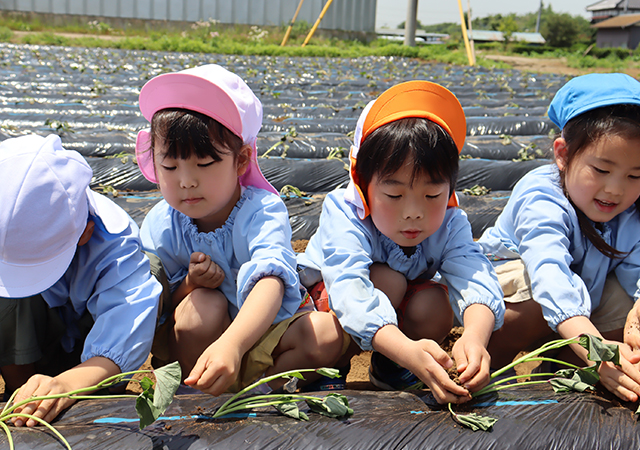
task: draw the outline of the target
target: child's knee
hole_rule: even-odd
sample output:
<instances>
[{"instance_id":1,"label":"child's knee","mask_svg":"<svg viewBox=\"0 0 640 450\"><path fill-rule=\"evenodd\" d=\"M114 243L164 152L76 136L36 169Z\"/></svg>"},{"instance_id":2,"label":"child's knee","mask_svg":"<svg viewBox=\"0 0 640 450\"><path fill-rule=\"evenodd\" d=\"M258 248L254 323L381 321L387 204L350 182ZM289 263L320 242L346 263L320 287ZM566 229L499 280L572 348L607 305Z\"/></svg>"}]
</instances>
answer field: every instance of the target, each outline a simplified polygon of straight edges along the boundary
<instances>
[{"instance_id":1,"label":"child's knee","mask_svg":"<svg viewBox=\"0 0 640 450\"><path fill-rule=\"evenodd\" d=\"M454 320L454 314L450 304L447 292L443 289L434 288L425 290L419 292L411 298L407 304L404 315L404 321L403 331L414 338L426 338L435 340L439 342L445 338L453 326Z\"/></svg>"},{"instance_id":2,"label":"child's knee","mask_svg":"<svg viewBox=\"0 0 640 450\"><path fill-rule=\"evenodd\" d=\"M176 309L174 314L175 324L174 328L177 333L185 333L208 334L214 330L227 326L230 321L228 314L228 303L226 298L219 290L215 290L204 288L198 288L193 291L182 300Z\"/></svg>"},{"instance_id":3,"label":"child's knee","mask_svg":"<svg viewBox=\"0 0 640 450\"><path fill-rule=\"evenodd\" d=\"M323 366L332 365L340 356L343 344L343 334L342 329L336 317L332 313L314 312L309 315L309 325L306 332L307 337L300 340L305 347L308 359L319 366Z\"/></svg>"}]
</instances>

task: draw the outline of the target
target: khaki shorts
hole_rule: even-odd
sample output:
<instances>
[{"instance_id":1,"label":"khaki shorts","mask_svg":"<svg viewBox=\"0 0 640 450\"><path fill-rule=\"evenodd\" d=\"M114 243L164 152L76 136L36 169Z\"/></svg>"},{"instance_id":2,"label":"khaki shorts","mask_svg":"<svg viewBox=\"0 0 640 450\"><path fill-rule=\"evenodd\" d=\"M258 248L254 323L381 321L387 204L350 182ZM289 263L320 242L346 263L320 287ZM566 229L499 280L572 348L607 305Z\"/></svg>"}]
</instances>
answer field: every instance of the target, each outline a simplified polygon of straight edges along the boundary
<instances>
[{"instance_id":1,"label":"khaki shorts","mask_svg":"<svg viewBox=\"0 0 640 450\"><path fill-rule=\"evenodd\" d=\"M601 333L624 328L627 316L634 305L633 301L622 287L618 281L615 272L611 272L607 277L599 306L591 313L590 320ZM500 283L503 290L505 303L517 303L533 299L531 288L531 282L522 260L518 259L500 265L495 268Z\"/></svg>"}]
</instances>

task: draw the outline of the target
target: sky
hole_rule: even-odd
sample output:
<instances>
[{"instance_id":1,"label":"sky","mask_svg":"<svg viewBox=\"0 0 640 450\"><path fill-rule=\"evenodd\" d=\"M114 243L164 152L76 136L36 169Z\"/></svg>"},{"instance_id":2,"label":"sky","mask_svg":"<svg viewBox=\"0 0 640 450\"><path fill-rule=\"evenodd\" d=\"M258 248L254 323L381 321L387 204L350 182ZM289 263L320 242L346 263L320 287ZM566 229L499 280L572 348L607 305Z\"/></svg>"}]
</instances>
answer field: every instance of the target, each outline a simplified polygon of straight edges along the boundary
<instances>
[{"instance_id":1,"label":"sky","mask_svg":"<svg viewBox=\"0 0 640 450\"><path fill-rule=\"evenodd\" d=\"M470 3L472 18L481 18L489 15L514 13L519 15L537 11L540 4L539 0L459 0L465 13ZM447 22L460 23L458 0L418 0L418 19L423 25L427 25ZM396 28L398 24L406 20L406 10L410 0L377 0L376 23L376 28L386 27L391 28ZM598 0L542 0L545 8L550 4L554 12L568 13L574 16L578 14L590 19L590 15L586 11L586 7L598 2Z\"/></svg>"}]
</instances>

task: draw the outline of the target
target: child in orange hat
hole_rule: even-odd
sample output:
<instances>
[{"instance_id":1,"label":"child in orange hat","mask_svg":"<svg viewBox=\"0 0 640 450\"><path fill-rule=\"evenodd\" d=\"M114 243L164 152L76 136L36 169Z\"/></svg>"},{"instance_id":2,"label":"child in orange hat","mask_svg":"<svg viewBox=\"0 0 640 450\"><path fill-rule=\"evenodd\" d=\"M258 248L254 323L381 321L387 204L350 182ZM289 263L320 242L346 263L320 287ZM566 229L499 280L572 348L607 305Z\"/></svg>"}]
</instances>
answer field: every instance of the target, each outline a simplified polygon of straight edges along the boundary
<instances>
[{"instance_id":1,"label":"child in orange hat","mask_svg":"<svg viewBox=\"0 0 640 450\"><path fill-rule=\"evenodd\" d=\"M442 86L426 81L410 81L392 87L365 108L358 122L350 155L350 183L347 188L329 193L324 202L319 228L298 260L302 283L315 292L325 289L332 309L343 327L363 350L374 350L369 377L376 386L387 389L416 389L428 385L438 402L463 402L470 399L470 393L486 385L489 379L490 359L486 347L493 330L501 327L504 311L502 292L491 264L474 241L466 214L458 208L454 190L458 172L458 155L465 141L466 123L463 109L454 95ZM454 313L464 325L464 333L452 348L461 386L452 381L445 370L453 367L453 361L439 346L452 328Z\"/></svg>"}]
</instances>

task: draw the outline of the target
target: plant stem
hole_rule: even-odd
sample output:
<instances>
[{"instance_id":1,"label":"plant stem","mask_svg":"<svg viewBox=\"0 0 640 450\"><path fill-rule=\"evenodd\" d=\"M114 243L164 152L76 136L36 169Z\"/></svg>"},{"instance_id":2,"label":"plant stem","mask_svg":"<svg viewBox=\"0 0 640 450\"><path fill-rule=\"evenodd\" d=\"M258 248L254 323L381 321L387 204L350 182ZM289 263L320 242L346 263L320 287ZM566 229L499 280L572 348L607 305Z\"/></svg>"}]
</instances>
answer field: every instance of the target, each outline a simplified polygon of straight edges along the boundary
<instances>
[{"instance_id":1,"label":"plant stem","mask_svg":"<svg viewBox=\"0 0 640 450\"><path fill-rule=\"evenodd\" d=\"M230 404L227 402L216 411L212 417L217 418L236 411L252 409L257 407L270 406L278 404L294 403L310 399L317 400L317 397L297 394L264 394L249 397L239 400ZM263 403L257 404L252 404L252 402L262 401L270 399L277 400L276 402Z\"/></svg>"},{"instance_id":2,"label":"plant stem","mask_svg":"<svg viewBox=\"0 0 640 450\"><path fill-rule=\"evenodd\" d=\"M4 422L0 421L0 427L2 428L6 435L8 440L10 450L14 450L14 446L13 439L11 434L11 430L9 428Z\"/></svg>"},{"instance_id":3,"label":"plant stem","mask_svg":"<svg viewBox=\"0 0 640 450\"><path fill-rule=\"evenodd\" d=\"M238 398L260 385L282 377L286 377L290 375L295 373L306 372L315 372L317 369L298 369L276 374L268 377L262 378L258 380L252 384L246 387L237 393L224 403L218 410L219 411L223 410L228 407L228 405Z\"/></svg>"},{"instance_id":4,"label":"plant stem","mask_svg":"<svg viewBox=\"0 0 640 450\"><path fill-rule=\"evenodd\" d=\"M2 421L15 417L25 417L33 420L48 428L52 432L64 443L68 450L73 450L68 442L57 429L44 420L33 415L27 414L17 413L13 413L2 417Z\"/></svg>"}]
</instances>

